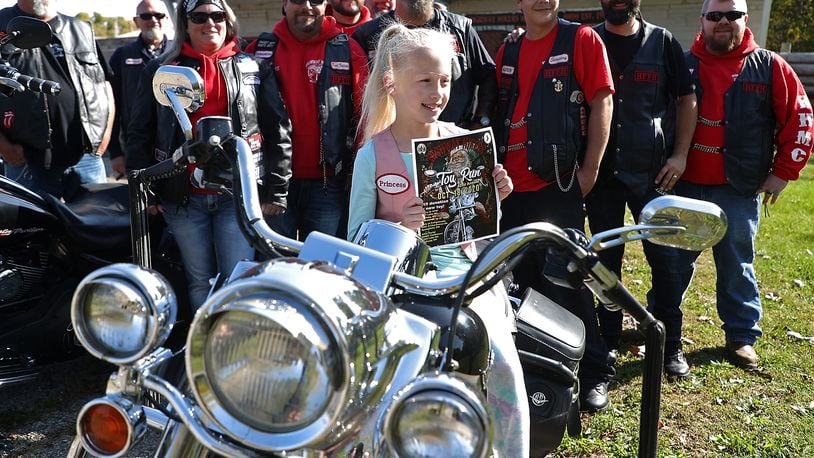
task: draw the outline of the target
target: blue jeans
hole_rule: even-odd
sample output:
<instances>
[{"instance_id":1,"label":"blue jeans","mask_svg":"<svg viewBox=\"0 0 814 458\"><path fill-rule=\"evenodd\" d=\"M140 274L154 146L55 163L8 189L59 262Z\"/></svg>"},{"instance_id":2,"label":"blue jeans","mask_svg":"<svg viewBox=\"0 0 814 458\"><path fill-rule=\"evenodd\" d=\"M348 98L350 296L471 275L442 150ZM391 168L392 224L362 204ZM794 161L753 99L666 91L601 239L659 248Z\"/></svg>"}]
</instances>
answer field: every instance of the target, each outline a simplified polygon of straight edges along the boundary
<instances>
[{"instance_id":1,"label":"blue jeans","mask_svg":"<svg viewBox=\"0 0 814 458\"><path fill-rule=\"evenodd\" d=\"M669 352L679 347L680 343L683 315L680 307L684 294L693 274L692 266L686 264L679 268L680 261L685 255L678 249L654 244L643 240L643 250L651 271L651 287L647 294L648 309L658 319L664 323L666 330L666 350ZM623 226L626 204L630 209L637 222L643 206L659 194L654 190L645 196L639 196L634 193L622 182L614 178L596 185L586 197L586 205L590 229L593 234ZM602 335L610 347L619 349L622 328L622 311L608 311L603 305L597 308ZM598 252L598 256L602 263L622 279L621 269L625 246L621 245Z\"/></svg>"},{"instance_id":2,"label":"blue jeans","mask_svg":"<svg viewBox=\"0 0 814 458\"><path fill-rule=\"evenodd\" d=\"M218 274L228 275L239 261L246 259L252 260L255 252L241 232L233 199L227 196L190 194L188 203L185 207L177 204L165 204L164 218L178 245L184 265L191 304L197 310L207 298L210 287L209 280Z\"/></svg>"},{"instance_id":3,"label":"blue jeans","mask_svg":"<svg viewBox=\"0 0 814 458\"><path fill-rule=\"evenodd\" d=\"M679 195L712 202L721 207L727 216L728 226L725 236L712 250L717 274L716 293L718 314L723 322L723 328L728 342L738 342L753 345L762 332L758 324L763 313L753 264L755 255L754 240L759 227L760 199L758 195L744 196L728 185L699 185L682 181L674 188ZM688 261L693 269L698 252L683 252L688 254Z\"/></svg>"},{"instance_id":4,"label":"blue jeans","mask_svg":"<svg viewBox=\"0 0 814 458\"><path fill-rule=\"evenodd\" d=\"M51 194L57 197L63 197L69 192L72 185L85 184L104 183L107 179L102 158L89 153L84 153L78 163L66 169L45 169L38 166L31 166L27 164L20 166L11 166L6 163L6 176L34 192ZM72 181L78 178L78 183Z\"/></svg>"},{"instance_id":5,"label":"blue jeans","mask_svg":"<svg viewBox=\"0 0 814 458\"><path fill-rule=\"evenodd\" d=\"M303 240L313 231L321 232L333 236L342 236L339 230L347 228L341 225L341 221L348 221L343 216L347 211L348 206L343 178L329 177L326 184L321 180L309 180L291 179L289 187L286 211L279 215L267 217L267 222L274 231L287 237Z\"/></svg>"}]
</instances>

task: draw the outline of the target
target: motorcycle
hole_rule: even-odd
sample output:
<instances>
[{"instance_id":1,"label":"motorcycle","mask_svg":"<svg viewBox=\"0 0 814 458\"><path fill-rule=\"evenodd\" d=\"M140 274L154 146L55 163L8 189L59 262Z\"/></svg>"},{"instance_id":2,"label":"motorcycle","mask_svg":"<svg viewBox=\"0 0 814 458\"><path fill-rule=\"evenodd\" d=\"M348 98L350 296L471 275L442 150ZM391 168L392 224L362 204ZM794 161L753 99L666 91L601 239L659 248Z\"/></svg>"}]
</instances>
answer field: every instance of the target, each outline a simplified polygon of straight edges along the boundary
<instances>
[{"instance_id":1,"label":"motorcycle","mask_svg":"<svg viewBox=\"0 0 814 458\"><path fill-rule=\"evenodd\" d=\"M79 354L81 350L75 339L70 317L71 296L82 278L99 267L131 259L129 197L126 185L116 183L78 186L66 202L47 194L39 195L0 174L0 213L2 220L0 231L0 388L38 377L38 365L43 362L68 358ZM47 45L51 39L51 28L46 22L27 17L17 17L10 21L5 35L0 40L3 53ZM60 92L59 84L21 74L14 68L0 61L0 97L9 97L26 90L56 95ZM179 278L180 266L171 265L169 256L161 270L170 278ZM156 252L167 253L167 249L155 247Z\"/></svg>"},{"instance_id":2,"label":"motorcycle","mask_svg":"<svg viewBox=\"0 0 814 458\"><path fill-rule=\"evenodd\" d=\"M641 422L640 456L655 456L656 450L665 329L597 259L598 250L639 239L695 250L707 249L724 235L727 219L714 204L671 196L656 198L643 209L640 224L594 235L591 239L543 222L507 230L488 245L464 276L425 278L429 250L414 233L388 221L373 220L362 226L354 243L314 232L303 243L274 233L261 214L251 151L245 140L232 134L230 118L201 118L196 128L196 145L208 144L208 150L180 147L170 159L136 173L146 179L181 172L191 161L220 177L226 172L213 170L207 162L221 154L231 163L230 180L243 233L269 261L240 263L227 278L219 281L192 321L183 347L175 350L164 346L177 312L174 293L162 276L143 266L122 263L97 270L82 281L72 300L72 318L78 337L90 354L119 367L109 378L105 395L90 401L80 410L69 456L124 457L151 427L164 432L154 456L337 456L484 457L492 455L493 411L484 394L490 363L488 339L483 322L466 307L472 299L497 286L526 251L546 248L565 267L559 280L572 286L587 286L604 303L623 308L637 318L647 339ZM574 315L532 290L519 305L517 347L524 367L531 410L532 456L541 456L557 447L565 432L579 434L577 368L584 349L584 327ZM159 103L173 108L190 141L192 129L185 111L200 102L202 82L190 68L163 66L156 74L152 87Z\"/></svg>"}]
</instances>

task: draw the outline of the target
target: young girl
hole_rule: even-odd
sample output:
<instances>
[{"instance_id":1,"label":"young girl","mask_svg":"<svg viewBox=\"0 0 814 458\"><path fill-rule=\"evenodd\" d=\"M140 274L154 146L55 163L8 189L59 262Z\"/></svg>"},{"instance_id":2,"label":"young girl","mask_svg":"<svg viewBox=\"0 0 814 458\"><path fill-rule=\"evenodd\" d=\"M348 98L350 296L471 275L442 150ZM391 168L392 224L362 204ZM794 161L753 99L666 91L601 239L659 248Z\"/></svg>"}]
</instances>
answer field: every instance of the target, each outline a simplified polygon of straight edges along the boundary
<instances>
[{"instance_id":1,"label":"young girl","mask_svg":"<svg viewBox=\"0 0 814 458\"><path fill-rule=\"evenodd\" d=\"M411 140L417 138L442 137L465 132L453 124L437 121L449 98L454 51L449 36L437 31L423 28L409 29L399 24L394 24L382 32L368 82L364 93L362 110L366 143L358 152L353 171L348 230L349 238L353 238L363 223L374 217L397 222L415 231L424 224L424 211L421 198L415 196L414 183L404 192L392 195L377 187L376 178L386 174L399 174L409 183L412 175ZM487 384L487 393L495 414L495 446L500 456L521 457L528 456L529 429L527 400L521 367L511 334L513 327L511 307L491 292L476 299L471 307L486 323L494 358ZM460 275L468 270L475 255L473 243L462 247L432 249L433 262L438 266L438 275ZM499 163L493 173L501 200L512 191L512 182Z\"/></svg>"}]
</instances>

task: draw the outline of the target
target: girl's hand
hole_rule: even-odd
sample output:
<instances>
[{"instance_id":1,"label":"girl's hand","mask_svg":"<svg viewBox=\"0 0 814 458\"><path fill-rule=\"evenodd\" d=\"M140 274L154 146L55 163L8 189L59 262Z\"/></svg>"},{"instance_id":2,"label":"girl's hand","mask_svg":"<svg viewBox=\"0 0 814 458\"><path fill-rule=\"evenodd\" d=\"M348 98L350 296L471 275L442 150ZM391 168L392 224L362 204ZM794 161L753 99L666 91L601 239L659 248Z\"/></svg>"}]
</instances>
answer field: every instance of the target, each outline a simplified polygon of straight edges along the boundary
<instances>
[{"instance_id":1,"label":"girl's hand","mask_svg":"<svg viewBox=\"0 0 814 458\"><path fill-rule=\"evenodd\" d=\"M498 192L499 199L502 201L506 197L513 191L513 183L507 172L502 165L498 163L494 167L492 175L495 181Z\"/></svg>"},{"instance_id":2,"label":"girl's hand","mask_svg":"<svg viewBox=\"0 0 814 458\"><path fill-rule=\"evenodd\" d=\"M425 211L423 207L423 201L418 197L412 197L405 205L402 212L402 217L400 222L403 226L417 232L423 225L425 220Z\"/></svg>"}]
</instances>

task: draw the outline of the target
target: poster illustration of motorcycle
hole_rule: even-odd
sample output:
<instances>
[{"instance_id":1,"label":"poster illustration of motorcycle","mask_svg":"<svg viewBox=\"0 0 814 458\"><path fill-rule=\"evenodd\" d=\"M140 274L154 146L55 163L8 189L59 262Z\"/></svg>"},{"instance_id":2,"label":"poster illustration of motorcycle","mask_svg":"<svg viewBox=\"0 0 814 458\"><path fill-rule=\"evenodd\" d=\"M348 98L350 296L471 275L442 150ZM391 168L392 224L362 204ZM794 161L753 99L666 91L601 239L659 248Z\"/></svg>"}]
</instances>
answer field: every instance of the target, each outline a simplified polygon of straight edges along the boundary
<instances>
[{"instance_id":1,"label":"poster illustration of motorcycle","mask_svg":"<svg viewBox=\"0 0 814 458\"><path fill-rule=\"evenodd\" d=\"M496 186L492 174L496 161L496 152L492 130L488 127L449 137L413 140L414 182L419 196L424 202L425 222L420 232L421 238L430 246L452 245L498 235L499 230L498 208L499 202Z\"/></svg>"}]
</instances>

